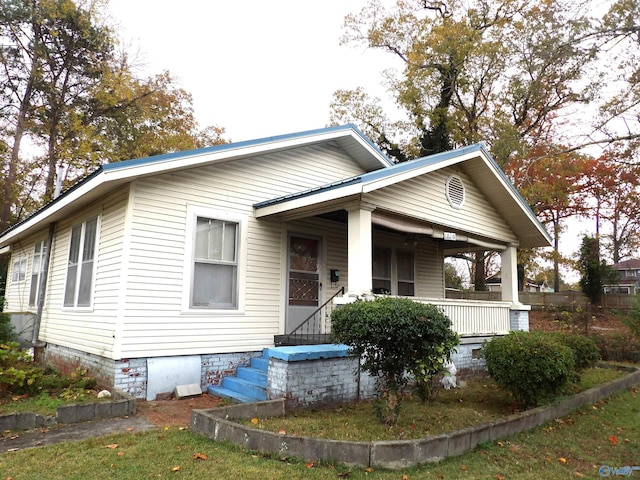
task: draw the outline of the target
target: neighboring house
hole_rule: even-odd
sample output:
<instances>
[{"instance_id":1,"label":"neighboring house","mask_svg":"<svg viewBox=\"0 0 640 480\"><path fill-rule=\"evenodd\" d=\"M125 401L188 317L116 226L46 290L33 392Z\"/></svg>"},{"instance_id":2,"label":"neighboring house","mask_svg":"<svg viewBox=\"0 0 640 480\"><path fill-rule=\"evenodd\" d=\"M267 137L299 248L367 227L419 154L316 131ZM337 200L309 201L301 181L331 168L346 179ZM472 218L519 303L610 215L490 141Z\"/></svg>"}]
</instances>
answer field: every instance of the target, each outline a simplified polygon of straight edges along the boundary
<instances>
[{"instance_id":1,"label":"neighboring house","mask_svg":"<svg viewBox=\"0 0 640 480\"><path fill-rule=\"evenodd\" d=\"M324 303L343 303L376 290L441 305L463 338L458 360L463 366L490 336L528 327L528 308L517 301L516 249L551 245L550 237L487 151L480 144L395 165L355 127L349 125L103 165L35 214L0 235L0 254L10 255L5 311L17 321L31 321L36 354L58 368L84 367L104 384L119 387L138 397L154 398L155 393L193 382L216 383L222 376L274 344L274 336L290 333ZM474 250L501 251L502 302L445 300L444 256ZM327 334L331 326L326 318L314 328Z\"/></svg>"},{"instance_id":2,"label":"neighboring house","mask_svg":"<svg viewBox=\"0 0 640 480\"><path fill-rule=\"evenodd\" d=\"M612 264L610 268L619 272L619 276L617 282L612 285L605 285L604 288L605 293L635 294L640 292L640 259L631 259Z\"/></svg>"},{"instance_id":3,"label":"neighboring house","mask_svg":"<svg viewBox=\"0 0 640 480\"><path fill-rule=\"evenodd\" d=\"M553 288L549 287L548 282L545 280L540 281L532 280L526 280L523 286L522 291L527 292L531 292L544 293L553 292ZM502 280L500 274L495 274L486 279L486 283L487 291L492 292L502 292ZM472 288L474 286L472 283Z\"/></svg>"}]
</instances>

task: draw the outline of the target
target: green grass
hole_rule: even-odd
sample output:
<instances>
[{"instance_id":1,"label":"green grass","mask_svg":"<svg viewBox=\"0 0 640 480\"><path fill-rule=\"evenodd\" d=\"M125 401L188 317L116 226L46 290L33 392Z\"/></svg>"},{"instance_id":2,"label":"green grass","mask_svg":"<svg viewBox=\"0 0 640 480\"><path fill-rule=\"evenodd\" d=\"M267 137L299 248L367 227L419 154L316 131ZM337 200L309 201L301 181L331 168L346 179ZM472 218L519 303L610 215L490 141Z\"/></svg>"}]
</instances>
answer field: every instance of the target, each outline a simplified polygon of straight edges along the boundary
<instances>
[{"instance_id":1,"label":"green grass","mask_svg":"<svg viewBox=\"0 0 640 480\"><path fill-rule=\"evenodd\" d=\"M515 412L516 405L512 397L502 390L489 377L477 377L469 380L466 387L442 392L431 402L423 403L417 398L408 398L403 400L398 424L392 427L381 424L375 416L372 402L362 402L336 409L326 410L306 410L292 413L284 417L261 419L252 427L275 432L284 430L291 435L354 441L393 440L410 439L449 432L472 426L490 422ZM576 393L621 376L621 372L615 369L593 368L584 372L579 383L573 386L570 393Z\"/></svg>"},{"instance_id":2,"label":"green grass","mask_svg":"<svg viewBox=\"0 0 640 480\"><path fill-rule=\"evenodd\" d=\"M35 396L17 396L6 399L4 402L0 402L0 414L24 412L30 412L48 416L55 416L59 406L74 404L80 404L100 401L92 391L86 392L76 391L63 398L59 396L53 396L47 393L41 393Z\"/></svg>"},{"instance_id":3,"label":"green grass","mask_svg":"<svg viewBox=\"0 0 640 480\"><path fill-rule=\"evenodd\" d=\"M484 444L471 452L436 464L395 472L340 466L314 465L310 468L292 459L282 459L251 452L226 444L220 444L178 429L160 430L138 434L125 434L80 442L54 445L40 448L0 454L0 477L16 480L135 479L179 478L200 479L254 479L267 480L328 479L343 478L349 472L348 479L402 479L404 474L409 479L504 479L527 480L575 478L600 478L598 470L602 464L616 467L640 465L640 388L633 388L593 405L586 406L572 414L542 427L494 442ZM206 460L194 458L195 453L207 456ZM631 478L640 477L640 472L633 472Z\"/></svg>"}]
</instances>

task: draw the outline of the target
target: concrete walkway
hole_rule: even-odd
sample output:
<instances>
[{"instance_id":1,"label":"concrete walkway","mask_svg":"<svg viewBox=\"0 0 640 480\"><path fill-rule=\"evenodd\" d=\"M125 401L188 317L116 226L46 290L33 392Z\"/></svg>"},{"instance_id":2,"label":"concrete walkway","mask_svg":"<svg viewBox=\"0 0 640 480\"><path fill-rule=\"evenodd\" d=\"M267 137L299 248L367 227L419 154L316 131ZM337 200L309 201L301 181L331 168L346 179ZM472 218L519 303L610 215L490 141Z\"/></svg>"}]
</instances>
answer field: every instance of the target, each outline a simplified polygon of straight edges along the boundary
<instances>
[{"instance_id":1,"label":"concrete walkway","mask_svg":"<svg viewBox=\"0 0 640 480\"><path fill-rule=\"evenodd\" d=\"M127 417L110 418L103 420L69 424L59 424L45 428L40 428L12 433L0 432L0 453L8 452L57 443L79 441L91 438L123 433L133 433L151 430L157 428L154 424L141 417L131 416Z\"/></svg>"}]
</instances>

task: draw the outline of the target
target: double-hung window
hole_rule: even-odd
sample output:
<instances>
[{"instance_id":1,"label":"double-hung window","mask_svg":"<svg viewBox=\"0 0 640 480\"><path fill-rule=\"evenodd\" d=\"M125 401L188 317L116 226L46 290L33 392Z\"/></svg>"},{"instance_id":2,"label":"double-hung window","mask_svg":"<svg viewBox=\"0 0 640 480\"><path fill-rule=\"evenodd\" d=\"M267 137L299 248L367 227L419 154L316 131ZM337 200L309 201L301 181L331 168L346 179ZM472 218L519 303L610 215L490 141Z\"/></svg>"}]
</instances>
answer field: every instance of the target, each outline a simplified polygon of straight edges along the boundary
<instances>
[{"instance_id":1,"label":"double-hung window","mask_svg":"<svg viewBox=\"0 0 640 480\"><path fill-rule=\"evenodd\" d=\"M98 217L96 216L72 227L64 297L64 307L90 307L92 299L92 290L93 286L98 222Z\"/></svg>"},{"instance_id":2,"label":"double-hung window","mask_svg":"<svg viewBox=\"0 0 640 480\"><path fill-rule=\"evenodd\" d=\"M373 293L378 294L388 294L404 296L415 296L415 252L386 247L373 247L372 280Z\"/></svg>"},{"instance_id":3,"label":"double-hung window","mask_svg":"<svg viewBox=\"0 0 640 480\"><path fill-rule=\"evenodd\" d=\"M197 216L196 225L193 264L193 276L191 294L191 307L200 308L227 309L238 309L238 247L239 223L231 221Z\"/></svg>"},{"instance_id":4,"label":"double-hung window","mask_svg":"<svg viewBox=\"0 0 640 480\"><path fill-rule=\"evenodd\" d=\"M13 283L24 282L26 278L27 263L27 259L25 255L20 255L15 257L13 261L11 280Z\"/></svg>"},{"instance_id":5,"label":"double-hung window","mask_svg":"<svg viewBox=\"0 0 640 480\"><path fill-rule=\"evenodd\" d=\"M31 277L31 281L29 299L29 306L33 307L37 305L40 287L40 282L43 272L44 260L46 253L46 244L44 240L40 240L35 243Z\"/></svg>"}]
</instances>

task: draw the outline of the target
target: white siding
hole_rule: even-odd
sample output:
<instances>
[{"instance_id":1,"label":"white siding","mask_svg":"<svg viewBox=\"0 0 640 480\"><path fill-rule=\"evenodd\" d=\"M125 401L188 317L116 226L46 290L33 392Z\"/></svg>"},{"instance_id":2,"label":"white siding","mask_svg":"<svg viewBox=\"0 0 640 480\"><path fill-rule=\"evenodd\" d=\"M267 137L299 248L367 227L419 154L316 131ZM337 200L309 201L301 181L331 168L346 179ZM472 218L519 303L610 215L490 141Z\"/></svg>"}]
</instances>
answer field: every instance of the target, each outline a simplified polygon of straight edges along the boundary
<instances>
[{"instance_id":1,"label":"white siding","mask_svg":"<svg viewBox=\"0 0 640 480\"><path fill-rule=\"evenodd\" d=\"M339 149L324 145L278 152L219 165L183 171L138 181L133 186L127 271L129 275L124 293L122 336L117 351L123 357L164 356L258 350L273 344L273 336L281 332L284 315L283 311L285 282L282 277L284 265L283 241L286 230L281 223L268 220L257 221L253 216L253 203L304 190L362 173L361 169ZM198 207L215 210L246 218L246 230L240 233L246 248L239 267L244 269L244 309L225 312L182 311L183 287L192 268L185 269L184 262L188 208Z\"/></svg>"},{"instance_id":2,"label":"white siding","mask_svg":"<svg viewBox=\"0 0 640 480\"><path fill-rule=\"evenodd\" d=\"M47 294L40 333L40 339L55 344L111 358L113 354L113 345L116 332L122 250L122 244L128 189L124 188L114 193L99 203L83 209L83 213L59 223L56 228L56 234L52 252ZM93 309L82 309L63 308L63 303L69 248L71 227L96 214L100 216L98 243L96 254L93 297Z\"/></svg>"},{"instance_id":3,"label":"white siding","mask_svg":"<svg viewBox=\"0 0 640 480\"><path fill-rule=\"evenodd\" d=\"M448 168L430 173L392 186L386 187L364 195L364 200L368 201L383 209L400 213L429 221L441 226L493 239L497 239L507 242L512 242L517 240L514 234L507 224L479 190L468 176L463 173L452 168ZM461 209L452 208L446 198L445 189L446 181L450 174L454 174L462 179L466 188L466 199Z\"/></svg>"}]
</instances>

